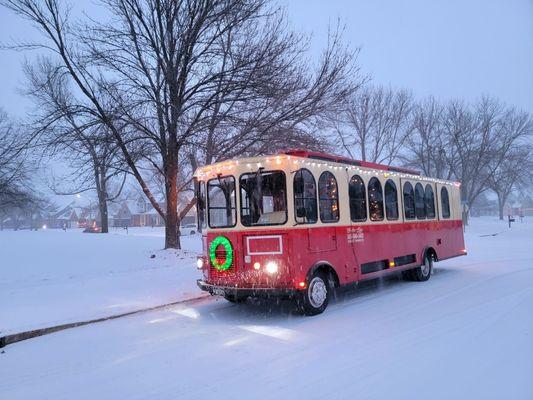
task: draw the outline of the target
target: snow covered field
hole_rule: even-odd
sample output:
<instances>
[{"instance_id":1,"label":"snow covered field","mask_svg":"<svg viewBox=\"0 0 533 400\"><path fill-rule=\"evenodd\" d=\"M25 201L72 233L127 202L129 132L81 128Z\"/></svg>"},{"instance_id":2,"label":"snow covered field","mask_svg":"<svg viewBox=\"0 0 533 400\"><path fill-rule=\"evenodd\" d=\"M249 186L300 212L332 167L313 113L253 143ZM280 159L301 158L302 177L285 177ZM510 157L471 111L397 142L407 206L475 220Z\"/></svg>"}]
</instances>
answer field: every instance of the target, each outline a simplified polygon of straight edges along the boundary
<instances>
[{"instance_id":1,"label":"snow covered field","mask_svg":"<svg viewBox=\"0 0 533 400\"><path fill-rule=\"evenodd\" d=\"M292 303L249 302L236 306L215 298L206 298L163 310L64 331L11 345L0 354L0 399L271 399L275 398L336 399L533 399L533 219L514 224L512 229L495 219L473 219L465 237L469 256L437 263L433 277L426 283L404 282L395 277L363 284L358 289L345 292L319 317L303 317L297 314ZM0 325L13 329L81 315L77 307L97 304L85 313L91 315L141 304L171 301L185 293L196 278L192 258L200 243L193 237L183 242L192 250L181 261L167 251L151 252L162 245L158 237L110 235L109 240L98 244L99 235L84 235L73 232L0 232L2 260ZM75 267L82 262L96 266L88 272ZM102 253L111 258L101 265ZM54 237L63 239L60 244L52 244Z\"/></svg>"},{"instance_id":2,"label":"snow covered field","mask_svg":"<svg viewBox=\"0 0 533 400\"><path fill-rule=\"evenodd\" d=\"M164 228L130 228L127 234L123 229L113 229L109 235L87 234L80 230L0 231L0 335L115 314L198 296L196 281L199 275L195 267L196 253L201 250L201 241L198 235L182 237L183 246L188 250L180 253L162 250L164 239Z\"/></svg>"}]
</instances>

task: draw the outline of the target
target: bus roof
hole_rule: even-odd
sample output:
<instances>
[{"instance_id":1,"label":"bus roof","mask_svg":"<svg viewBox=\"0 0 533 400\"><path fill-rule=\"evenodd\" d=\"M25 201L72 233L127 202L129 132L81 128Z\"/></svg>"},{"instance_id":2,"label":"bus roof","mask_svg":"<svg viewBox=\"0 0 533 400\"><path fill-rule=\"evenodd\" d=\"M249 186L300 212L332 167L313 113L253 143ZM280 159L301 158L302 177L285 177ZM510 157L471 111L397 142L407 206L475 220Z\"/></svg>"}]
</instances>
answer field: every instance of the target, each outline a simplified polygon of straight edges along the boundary
<instances>
[{"instance_id":1,"label":"bus roof","mask_svg":"<svg viewBox=\"0 0 533 400\"><path fill-rule=\"evenodd\" d=\"M390 173L405 175L404 177L408 177L417 178L426 181L430 181L439 182L443 184L454 184L459 185L461 183L443 179L422 176L420 172L406 168L398 167L352 159L347 157L321 152L302 149L289 149L275 154L238 158L221 161L201 167L197 168L194 173L194 177L201 180L205 180L212 176L230 173L237 168L247 166L248 169L252 168L252 164L256 163L259 168L263 162L269 163L274 162L281 165L283 159L294 157L294 158L307 159L309 164L316 164L320 165L320 161L327 163L343 164L350 167L351 169L362 168L370 170L381 171L385 174Z\"/></svg>"},{"instance_id":2,"label":"bus roof","mask_svg":"<svg viewBox=\"0 0 533 400\"><path fill-rule=\"evenodd\" d=\"M420 175L419 171L399 167L389 166L382 164L374 163L365 161L357 160L342 156L320 152L300 149L290 149L282 153L284 154L304 158L333 162L352 165L379 170L403 173L414 175Z\"/></svg>"}]
</instances>

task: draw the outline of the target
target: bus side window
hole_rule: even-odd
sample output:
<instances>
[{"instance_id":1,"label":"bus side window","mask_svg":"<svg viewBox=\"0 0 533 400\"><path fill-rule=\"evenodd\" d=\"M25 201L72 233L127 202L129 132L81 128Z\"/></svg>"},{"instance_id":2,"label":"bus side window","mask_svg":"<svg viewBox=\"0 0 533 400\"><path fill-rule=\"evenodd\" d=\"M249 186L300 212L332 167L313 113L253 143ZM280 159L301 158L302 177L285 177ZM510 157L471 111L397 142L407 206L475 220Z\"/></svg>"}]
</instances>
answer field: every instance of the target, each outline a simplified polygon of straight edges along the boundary
<instances>
[{"instance_id":1,"label":"bus side window","mask_svg":"<svg viewBox=\"0 0 533 400\"><path fill-rule=\"evenodd\" d=\"M320 219L323 222L337 222L339 219L339 206L337 182L334 176L331 172L325 171L320 176L318 185L319 193Z\"/></svg>"},{"instance_id":2,"label":"bus side window","mask_svg":"<svg viewBox=\"0 0 533 400\"><path fill-rule=\"evenodd\" d=\"M369 180L368 187L369 209L370 219L373 221L380 221L384 219L383 200L383 193L381 183L375 176Z\"/></svg>"},{"instance_id":3,"label":"bus side window","mask_svg":"<svg viewBox=\"0 0 533 400\"><path fill-rule=\"evenodd\" d=\"M385 188L385 202L386 216L388 220L397 220L399 215L398 208L398 202L396 184L395 186L394 182L390 179L386 181Z\"/></svg>"},{"instance_id":4,"label":"bus side window","mask_svg":"<svg viewBox=\"0 0 533 400\"><path fill-rule=\"evenodd\" d=\"M202 232L206 227L206 193L205 182L201 181L196 181L197 213L197 225L200 232Z\"/></svg>"},{"instance_id":5,"label":"bus side window","mask_svg":"<svg viewBox=\"0 0 533 400\"><path fill-rule=\"evenodd\" d=\"M414 193L413 188L410 182L406 182L403 187L404 209L404 215L405 219L415 219L415 206Z\"/></svg>"},{"instance_id":6,"label":"bus side window","mask_svg":"<svg viewBox=\"0 0 533 400\"><path fill-rule=\"evenodd\" d=\"M424 197L424 190L421 184L417 183L415 186L415 210L417 219L425 219L426 217L426 211Z\"/></svg>"},{"instance_id":7,"label":"bus side window","mask_svg":"<svg viewBox=\"0 0 533 400\"><path fill-rule=\"evenodd\" d=\"M295 217L297 223L304 224L317 222L318 217L317 206L316 183L312 174L308 169L300 169L295 173L293 182Z\"/></svg>"},{"instance_id":8,"label":"bus side window","mask_svg":"<svg viewBox=\"0 0 533 400\"><path fill-rule=\"evenodd\" d=\"M435 209L434 194L433 189L430 184L427 184L425 190L425 202L427 218L430 219L434 219L435 217Z\"/></svg>"},{"instance_id":9,"label":"bus side window","mask_svg":"<svg viewBox=\"0 0 533 400\"><path fill-rule=\"evenodd\" d=\"M363 181L359 175L355 175L350 179L349 186L349 193L350 211L351 221L356 222L364 221L367 219L366 198L366 190L365 185Z\"/></svg>"},{"instance_id":10,"label":"bus side window","mask_svg":"<svg viewBox=\"0 0 533 400\"><path fill-rule=\"evenodd\" d=\"M450 218L450 209L448 192L446 188L442 186L441 191L441 202L442 216L447 219Z\"/></svg>"}]
</instances>

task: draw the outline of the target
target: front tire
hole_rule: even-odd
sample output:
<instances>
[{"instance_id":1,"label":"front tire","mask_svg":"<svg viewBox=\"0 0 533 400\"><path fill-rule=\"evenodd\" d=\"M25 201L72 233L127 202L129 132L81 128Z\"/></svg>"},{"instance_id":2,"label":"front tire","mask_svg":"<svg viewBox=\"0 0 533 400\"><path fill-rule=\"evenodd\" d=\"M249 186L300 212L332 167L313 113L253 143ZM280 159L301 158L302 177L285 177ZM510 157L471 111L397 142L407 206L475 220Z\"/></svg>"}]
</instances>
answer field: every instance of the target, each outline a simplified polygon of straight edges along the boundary
<instances>
[{"instance_id":1,"label":"front tire","mask_svg":"<svg viewBox=\"0 0 533 400\"><path fill-rule=\"evenodd\" d=\"M244 303L247 299L247 297L240 296L234 295L225 295L224 298L228 301L232 303L237 304Z\"/></svg>"},{"instance_id":2,"label":"front tire","mask_svg":"<svg viewBox=\"0 0 533 400\"><path fill-rule=\"evenodd\" d=\"M306 290L302 291L298 300L300 310L306 315L309 316L320 314L327 308L331 295L332 289L326 276L320 272L315 272L308 281L308 284Z\"/></svg>"}]
</instances>

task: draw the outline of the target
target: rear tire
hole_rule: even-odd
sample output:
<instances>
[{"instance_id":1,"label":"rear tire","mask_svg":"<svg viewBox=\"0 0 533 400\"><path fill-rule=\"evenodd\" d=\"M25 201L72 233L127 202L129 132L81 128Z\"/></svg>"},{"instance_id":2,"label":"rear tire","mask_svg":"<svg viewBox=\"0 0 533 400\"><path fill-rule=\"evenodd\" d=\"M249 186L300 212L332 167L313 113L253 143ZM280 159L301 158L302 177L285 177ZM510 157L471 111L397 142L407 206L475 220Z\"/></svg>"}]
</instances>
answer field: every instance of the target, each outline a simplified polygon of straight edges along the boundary
<instances>
[{"instance_id":1,"label":"rear tire","mask_svg":"<svg viewBox=\"0 0 533 400\"><path fill-rule=\"evenodd\" d=\"M327 279L326 275L321 272L315 272L308 280L307 288L303 291L302 291L298 300L298 305L300 309L305 315L310 316L321 314L326 309L332 294L332 289L328 279Z\"/></svg>"},{"instance_id":2,"label":"rear tire","mask_svg":"<svg viewBox=\"0 0 533 400\"><path fill-rule=\"evenodd\" d=\"M433 269L434 257L430 254L426 253L424 256L424 263L420 266L416 268L401 272L404 279L412 281L416 281L420 282L429 280Z\"/></svg>"}]
</instances>

